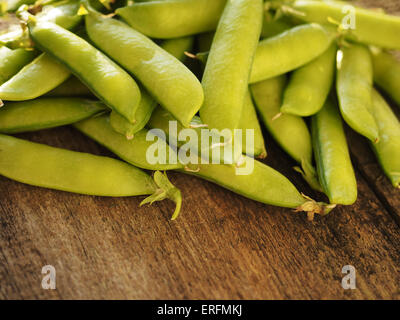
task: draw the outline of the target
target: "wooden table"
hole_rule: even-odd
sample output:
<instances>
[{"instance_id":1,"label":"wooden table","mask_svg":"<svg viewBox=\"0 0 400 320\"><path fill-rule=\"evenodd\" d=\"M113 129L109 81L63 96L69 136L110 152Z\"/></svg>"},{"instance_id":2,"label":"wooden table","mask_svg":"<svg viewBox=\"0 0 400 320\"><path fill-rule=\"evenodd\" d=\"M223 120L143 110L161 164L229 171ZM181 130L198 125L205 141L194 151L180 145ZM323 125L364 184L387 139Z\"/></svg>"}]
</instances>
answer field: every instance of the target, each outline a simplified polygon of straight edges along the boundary
<instances>
[{"instance_id":1,"label":"wooden table","mask_svg":"<svg viewBox=\"0 0 400 320\"><path fill-rule=\"evenodd\" d=\"M180 218L173 222L169 220L174 205L167 201L144 207L137 208L142 198L117 199L82 196L28 186L0 177L0 298L7 299L400 299L400 198L398 190L394 190L380 169L365 140L348 130L348 135L358 179L359 198L355 206L338 208L328 216L308 223L305 215L251 201L205 181L178 173L170 173L171 180L183 191L184 203ZM18 136L27 139L73 150L105 155L112 155L73 129L66 127ZM266 134L269 156L266 162L291 178L298 188L313 197L318 197L291 168L294 164ZM47 264L56 268L56 290L44 290L41 285L42 277L41 270ZM342 268L345 264L356 267L356 290L342 289Z\"/></svg>"}]
</instances>

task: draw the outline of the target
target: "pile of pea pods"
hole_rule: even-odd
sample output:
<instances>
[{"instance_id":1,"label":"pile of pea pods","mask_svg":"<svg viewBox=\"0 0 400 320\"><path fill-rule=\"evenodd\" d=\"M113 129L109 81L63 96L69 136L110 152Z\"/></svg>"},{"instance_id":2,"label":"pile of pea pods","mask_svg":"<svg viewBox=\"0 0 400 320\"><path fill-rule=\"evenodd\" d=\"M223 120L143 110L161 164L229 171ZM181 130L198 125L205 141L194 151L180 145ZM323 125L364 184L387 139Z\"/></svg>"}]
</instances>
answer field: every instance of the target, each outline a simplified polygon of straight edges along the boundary
<instances>
[{"instance_id":1,"label":"pile of pea pods","mask_svg":"<svg viewBox=\"0 0 400 320\"><path fill-rule=\"evenodd\" d=\"M311 221L316 214L326 215L337 205L352 205L357 199L357 184L344 130L344 123L368 140L385 173L395 188L400 188L400 122L387 100L400 106L400 63L393 53L400 48L400 18L380 11L354 7L343 1L291 0L149 0L145 1L105 0L10 0L1 2L3 22L13 21L0 35L0 97L3 106L0 110L0 175L26 184L88 195L119 197L148 195L142 204L168 199L177 203L172 219L177 219L182 203L181 191L168 180L166 171L175 170L209 180L243 196L263 203L306 212ZM169 131L169 121L178 121L178 133L186 128L235 129L254 130L254 143L250 148L243 143L243 153L232 163L200 163L192 167L180 161L168 161L183 145L168 146L166 163L149 163L145 154L154 142L148 140L149 129L161 129L167 137L175 134ZM76 152L35 143L11 136L18 133L51 128L70 125L113 152L119 159ZM303 194L284 175L260 161L267 156L262 127L266 129L287 154L299 164L296 168L313 189L323 192L329 200L324 203L315 201ZM254 169L251 174L239 175L236 169L254 160Z\"/></svg>"}]
</instances>

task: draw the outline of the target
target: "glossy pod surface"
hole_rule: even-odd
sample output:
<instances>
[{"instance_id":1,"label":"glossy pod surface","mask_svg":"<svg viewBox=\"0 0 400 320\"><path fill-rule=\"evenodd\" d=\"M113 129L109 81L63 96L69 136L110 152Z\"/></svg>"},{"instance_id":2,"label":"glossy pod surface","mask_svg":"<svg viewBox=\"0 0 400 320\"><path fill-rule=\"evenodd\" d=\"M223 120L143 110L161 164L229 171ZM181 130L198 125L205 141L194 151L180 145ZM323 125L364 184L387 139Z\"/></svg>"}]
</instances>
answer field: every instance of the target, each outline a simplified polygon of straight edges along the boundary
<instances>
[{"instance_id":1,"label":"glossy pod surface","mask_svg":"<svg viewBox=\"0 0 400 320\"><path fill-rule=\"evenodd\" d=\"M289 83L285 91L281 112L298 116L307 117L316 114L323 106L327 98L332 86L335 73L336 59L336 55L337 49L336 45L332 45L328 50L319 57L306 65L293 72Z\"/></svg>"},{"instance_id":2,"label":"glossy pod surface","mask_svg":"<svg viewBox=\"0 0 400 320\"><path fill-rule=\"evenodd\" d=\"M30 63L25 66L16 74L6 82L0 86L0 99L12 101L20 101L34 99L50 91L58 86L66 80L71 74L69 70L46 53L42 53Z\"/></svg>"},{"instance_id":3,"label":"glossy pod surface","mask_svg":"<svg viewBox=\"0 0 400 320\"><path fill-rule=\"evenodd\" d=\"M204 98L202 88L200 83L190 70L177 59L157 45L151 40L122 22L117 20L103 17L95 12L91 11L86 17L86 28L89 36L94 43L127 70L140 80L143 85L149 92L161 105L172 113L183 125L188 126L191 120L201 106Z\"/></svg>"},{"instance_id":4,"label":"glossy pod surface","mask_svg":"<svg viewBox=\"0 0 400 320\"><path fill-rule=\"evenodd\" d=\"M151 170L170 170L184 167L178 163L169 164L169 155L174 153L174 151L167 148L166 153L166 164L151 164L147 161L146 154L147 151L154 142L150 140L148 142L146 138L148 131L144 129L136 134L133 140L128 140L122 135L114 131L110 124L108 115L102 115L102 116L91 118L75 124L74 126L80 131L97 142L110 150L122 159L140 168Z\"/></svg>"},{"instance_id":5,"label":"glossy pod surface","mask_svg":"<svg viewBox=\"0 0 400 320\"><path fill-rule=\"evenodd\" d=\"M145 195L153 193L157 188L151 177L140 170L128 164L114 159L66 150L47 146L3 135L0 135L0 174L11 179L24 183L37 186L81 194L118 197L125 196Z\"/></svg>"},{"instance_id":6,"label":"glossy pod surface","mask_svg":"<svg viewBox=\"0 0 400 320\"><path fill-rule=\"evenodd\" d=\"M2 108L0 108L0 132L7 133L15 133L40 130L74 123L81 120L88 118L104 110L105 106L100 102L78 98L41 98L33 100L20 102L9 102Z\"/></svg>"},{"instance_id":7,"label":"glossy pod surface","mask_svg":"<svg viewBox=\"0 0 400 320\"><path fill-rule=\"evenodd\" d=\"M312 130L314 149L318 173L320 181L325 193L329 198L330 202L334 204L352 205L357 199L357 183L351 161L341 118L336 106L329 98L323 109L312 118Z\"/></svg>"},{"instance_id":8,"label":"glossy pod surface","mask_svg":"<svg viewBox=\"0 0 400 320\"><path fill-rule=\"evenodd\" d=\"M140 91L135 81L126 72L110 59L86 41L74 34L52 23L44 23L38 22L29 24L30 33L35 42L44 50L55 57L64 64L85 84L108 106L119 113L132 123L135 121L135 113L140 101Z\"/></svg>"},{"instance_id":9,"label":"glossy pod surface","mask_svg":"<svg viewBox=\"0 0 400 320\"><path fill-rule=\"evenodd\" d=\"M43 7L41 12L36 15L37 19L44 21L52 22L66 29L72 29L76 27L82 20L82 16L78 15L78 11L80 4L80 0L64 0L46 5Z\"/></svg>"},{"instance_id":10,"label":"glossy pod surface","mask_svg":"<svg viewBox=\"0 0 400 320\"><path fill-rule=\"evenodd\" d=\"M250 83L254 83L286 73L295 69L311 61L316 58L328 49L334 37L333 33L318 24L307 24L295 27L274 37L263 40L259 43L254 59L253 65L250 78ZM288 54L289 51L296 54Z\"/></svg>"},{"instance_id":11,"label":"glossy pod surface","mask_svg":"<svg viewBox=\"0 0 400 320\"><path fill-rule=\"evenodd\" d=\"M373 114L379 127L380 137L381 137L379 142L375 144L371 144L384 171L392 183L395 188L400 188L400 122L389 106L379 93L374 90L372 94L373 106Z\"/></svg>"},{"instance_id":12,"label":"glossy pod surface","mask_svg":"<svg viewBox=\"0 0 400 320\"><path fill-rule=\"evenodd\" d=\"M240 118L248 85L248 80L253 59L257 46L262 24L262 1L256 0L239 0L241 1L228 0L225 8L217 28L208 58L203 77L202 82L205 97L203 106L200 110L200 116L203 122L209 126L209 128L214 128L219 130L228 129L232 130L238 128Z\"/></svg>"},{"instance_id":13,"label":"glossy pod surface","mask_svg":"<svg viewBox=\"0 0 400 320\"><path fill-rule=\"evenodd\" d=\"M197 34L208 31L215 30L217 24L225 5L226 0L168 0L164 1L157 1L145 3L134 3L133 5L115 10L131 27L150 37L163 39L180 37Z\"/></svg>"},{"instance_id":14,"label":"glossy pod surface","mask_svg":"<svg viewBox=\"0 0 400 320\"><path fill-rule=\"evenodd\" d=\"M353 40L386 48L400 49L400 17L387 15L381 12L359 8L355 8L354 13L356 17L349 22L354 22L354 26L350 25L351 29L347 36ZM349 7L349 3L337 1L322 1L298 0L290 4L295 10L305 15L295 15L307 22L327 23L328 17L340 23L345 22L346 28L349 21L347 17L353 12L354 7Z\"/></svg>"},{"instance_id":15,"label":"glossy pod surface","mask_svg":"<svg viewBox=\"0 0 400 320\"><path fill-rule=\"evenodd\" d=\"M13 76L23 67L34 59L37 55L37 51L28 51L22 48L12 50L7 47L0 47L0 62L1 60L0 69L0 84L2 84L8 80Z\"/></svg>"},{"instance_id":16,"label":"glossy pod surface","mask_svg":"<svg viewBox=\"0 0 400 320\"><path fill-rule=\"evenodd\" d=\"M400 108L400 61L393 56L389 53L384 52L380 52L376 54L372 54L373 63L374 71L374 80L376 84L388 94L389 94L394 101L396 102Z\"/></svg>"},{"instance_id":17,"label":"glossy pod surface","mask_svg":"<svg viewBox=\"0 0 400 320\"><path fill-rule=\"evenodd\" d=\"M351 46L341 48L342 59L338 61L337 82L337 92L342 116L348 125L354 130L374 142L378 140L379 134L375 120L371 112L373 77L373 70L371 56L369 50L362 45L352 44Z\"/></svg>"}]
</instances>

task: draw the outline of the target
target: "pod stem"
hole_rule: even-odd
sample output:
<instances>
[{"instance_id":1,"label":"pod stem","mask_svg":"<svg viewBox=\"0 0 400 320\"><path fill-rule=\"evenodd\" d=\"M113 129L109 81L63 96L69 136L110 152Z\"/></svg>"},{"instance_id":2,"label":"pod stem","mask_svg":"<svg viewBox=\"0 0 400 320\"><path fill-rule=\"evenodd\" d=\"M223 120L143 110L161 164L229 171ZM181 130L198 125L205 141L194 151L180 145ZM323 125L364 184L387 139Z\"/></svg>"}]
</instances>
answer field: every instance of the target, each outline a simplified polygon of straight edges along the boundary
<instances>
[{"instance_id":1,"label":"pod stem","mask_svg":"<svg viewBox=\"0 0 400 320\"><path fill-rule=\"evenodd\" d=\"M323 189L318 179L316 171L314 167L307 161L303 159L301 162L301 167L294 167L293 169L297 172L301 174L303 178L310 186L313 189L320 192L323 192Z\"/></svg>"},{"instance_id":2,"label":"pod stem","mask_svg":"<svg viewBox=\"0 0 400 320\"><path fill-rule=\"evenodd\" d=\"M330 213L336 206L336 204L328 204L321 202L317 202L309 197L303 194L301 195L308 201L306 201L301 205L295 209L295 212L306 212L309 221L313 221L316 213L317 214L323 216L324 216Z\"/></svg>"},{"instance_id":3,"label":"pod stem","mask_svg":"<svg viewBox=\"0 0 400 320\"><path fill-rule=\"evenodd\" d=\"M173 185L169 180L166 173L161 173L160 171L156 171L153 177L154 181L158 187L154 193L142 201L140 205L141 206L145 204L152 204L157 201L161 201L165 199L169 199L175 202L176 206L175 210L170 220L175 220L179 215L182 203L182 198L180 190Z\"/></svg>"}]
</instances>

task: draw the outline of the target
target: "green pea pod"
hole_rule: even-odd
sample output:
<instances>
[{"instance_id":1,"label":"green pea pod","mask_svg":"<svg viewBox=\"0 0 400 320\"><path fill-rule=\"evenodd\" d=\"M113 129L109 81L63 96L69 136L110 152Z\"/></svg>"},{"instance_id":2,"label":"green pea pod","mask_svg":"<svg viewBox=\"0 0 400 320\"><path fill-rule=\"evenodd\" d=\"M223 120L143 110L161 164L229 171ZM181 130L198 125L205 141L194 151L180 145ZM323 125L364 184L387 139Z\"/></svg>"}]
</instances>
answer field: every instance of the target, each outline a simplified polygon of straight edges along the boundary
<instances>
[{"instance_id":1,"label":"green pea pod","mask_svg":"<svg viewBox=\"0 0 400 320\"><path fill-rule=\"evenodd\" d=\"M352 44L351 46L343 47L339 53L337 77L337 92L339 100L340 108L343 117L347 124L354 130L374 142L379 141L379 131L376 123L371 111L372 98L371 98L373 82L373 69L371 56L369 50L363 45Z\"/></svg>"},{"instance_id":2,"label":"green pea pod","mask_svg":"<svg viewBox=\"0 0 400 320\"><path fill-rule=\"evenodd\" d=\"M281 112L298 116L307 117L316 114L323 106L327 98L332 86L335 72L335 67L337 47L334 43L326 52L316 59L304 66L293 72L293 74L287 87L284 94L283 104L281 108Z\"/></svg>"},{"instance_id":3,"label":"green pea pod","mask_svg":"<svg viewBox=\"0 0 400 320\"><path fill-rule=\"evenodd\" d=\"M167 52L179 60L183 62L186 58L185 52L189 52L193 47L194 42L194 38L192 37L181 37L183 38L179 38L166 40L161 43L161 47Z\"/></svg>"},{"instance_id":4,"label":"green pea pod","mask_svg":"<svg viewBox=\"0 0 400 320\"><path fill-rule=\"evenodd\" d=\"M110 123L114 130L119 133L123 135L128 139L133 139L135 134L144 128L150 118L153 111L157 105L156 101L144 90L141 91L142 97L140 103L135 115L136 119L135 125L130 123L123 117L114 111L111 112L110 119Z\"/></svg>"},{"instance_id":5,"label":"green pea pod","mask_svg":"<svg viewBox=\"0 0 400 320\"><path fill-rule=\"evenodd\" d=\"M89 14L85 16L87 33L92 41L100 48L138 79L148 91L161 105L172 113L183 125L188 126L192 118L198 111L203 102L203 91L200 83L190 70L174 57L158 46L152 41L145 36L131 28L123 22L104 17L88 7Z\"/></svg>"},{"instance_id":6,"label":"green pea pod","mask_svg":"<svg viewBox=\"0 0 400 320\"><path fill-rule=\"evenodd\" d=\"M36 15L36 18L42 21L52 22L66 29L70 30L76 27L82 20L82 16L77 14L80 6L80 0L66 0L57 2L44 6L41 12Z\"/></svg>"},{"instance_id":7,"label":"green pea pod","mask_svg":"<svg viewBox=\"0 0 400 320\"><path fill-rule=\"evenodd\" d=\"M0 132L13 134L22 132L33 131L61 126L71 124L83 120L103 111L105 107L102 103L95 101L78 98L41 98L33 100L20 102L7 102L5 106L0 109Z\"/></svg>"},{"instance_id":8,"label":"green pea pod","mask_svg":"<svg viewBox=\"0 0 400 320\"><path fill-rule=\"evenodd\" d=\"M274 37L263 40L259 43L254 59L253 65L250 78L250 83L254 83L283 74L298 68L315 59L328 49L332 42L335 34L329 29L317 24L307 24L295 27Z\"/></svg>"},{"instance_id":9,"label":"green pea pod","mask_svg":"<svg viewBox=\"0 0 400 320\"><path fill-rule=\"evenodd\" d=\"M134 139L128 140L120 134L114 131L110 124L108 115L103 115L98 117L94 117L75 124L74 127L89 137L110 150L122 159L134 166L149 170L168 170L180 168L183 166L176 161L176 163L171 162L169 156L175 152L172 149L168 147L166 151L166 155L165 164L151 164L147 159L147 150L155 143L151 140L147 141L148 131L144 129L136 134Z\"/></svg>"},{"instance_id":10,"label":"green pea pod","mask_svg":"<svg viewBox=\"0 0 400 320\"><path fill-rule=\"evenodd\" d=\"M49 22L42 22L30 19L28 23L31 36L37 45L60 61L65 65L86 85L108 106L123 116L133 124L135 121L135 114L141 98L139 88L135 81L120 67L110 59L86 41L69 31Z\"/></svg>"},{"instance_id":11,"label":"green pea pod","mask_svg":"<svg viewBox=\"0 0 400 320\"><path fill-rule=\"evenodd\" d=\"M134 124L130 123L121 116L115 112L112 112L110 116L110 122L113 128L118 132L124 135L129 139L133 139L135 133L143 129L149 120L153 111L157 104L155 100L151 98L147 92L142 87L142 97L141 102L136 113L136 118L137 122ZM181 38L165 40L161 45L164 50L171 54L178 59L182 61L186 58L185 52L191 49L193 42L193 38L189 37L184 37L186 38Z\"/></svg>"},{"instance_id":12,"label":"green pea pod","mask_svg":"<svg viewBox=\"0 0 400 320\"><path fill-rule=\"evenodd\" d=\"M277 118L274 117L279 114L282 101L282 96L286 83L286 76L280 76L251 85L250 87L255 103L256 108L262 119L267 129L282 148L286 152L297 162L301 165L303 170L295 169L300 172L311 187L317 190L321 189L314 169L312 165L312 142L310 133L304 120L300 117L284 114Z\"/></svg>"},{"instance_id":13,"label":"green pea pod","mask_svg":"<svg viewBox=\"0 0 400 320\"><path fill-rule=\"evenodd\" d=\"M248 86L248 80L253 59L254 54L256 50L261 30L263 6L262 1L256 0L244 0L236 1L228 0L216 31L205 69L202 81L205 96L204 103L200 111L200 116L203 122L213 129L223 130L226 129L233 130L238 128Z\"/></svg>"},{"instance_id":14,"label":"green pea pod","mask_svg":"<svg viewBox=\"0 0 400 320\"><path fill-rule=\"evenodd\" d=\"M312 118L312 129L313 141L318 173L324 191L329 198L330 202L334 204L353 205L357 199L357 183L353 167L351 161L341 118L336 106L329 98L323 109Z\"/></svg>"},{"instance_id":15,"label":"green pea pod","mask_svg":"<svg viewBox=\"0 0 400 320\"><path fill-rule=\"evenodd\" d=\"M238 128L242 130L242 153L252 157L256 157L262 159L267 157L267 153L263 136L262 132L257 116L256 110L252 100L251 95L249 91L247 91L241 117ZM251 130L254 138L253 145L249 145L247 142L248 137L247 130Z\"/></svg>"},{"instance_id":16,"label":"green pea pod","mask_svg":"<svg viewBox=\"0 0 400 320\"><path fill-rule=\"evenodd\" d=\"M131 27L148 36L154 38L165 39L183 37L213 30L217 27L218 22L227 0L168 0L166 1L157 1L146 3L138 3L122 8L116 10L116 13L124 19Z\"/></svg>"},{"instance_id":17,"label":"green pea pod","mask_svg":"<svg viewBox=\"0 0 400 320\"><path fill-rule=\"evenodd\" d=\"M13 76L24 66L33 60L37 55L37 51L29 51L21 48L13 50L6 47L0 47L0 62L1 60L0 69L0 84L2 84L8 80Z\"/></svg>"},{"instance_id":18,"label":"green pea pod","mask_svg":"<svg viewBox=\"0 0 400 320\"><path fill-rule=\"evenodd\" d=\"M47 54L46 53L42 53L31 62L24 67L16 74L6 82L0 86L0 100L19 101L34 99L50 91L58 86L66 80L71 74L69 70Z\"/></svg>"},{"instance_id":19,"label":"green pea pod","mask_svg":"<svg viewBox=\"0 0 400 320\"><path fill-rule=\"evenodd\" d=\"M371 145L385 173L391 181L395 188L400 188L400 123L398 119L386 102L378 92L375 89L372 94L373 106L372 111L378 125L381 139L378 143Z\"/></svg>"},{"instance_id":20,"label":"green pea pod","mask_svg":"<svg viewBox=\"0 0 400 320\"><path fill-rule=\"evenodd\" d=\"M183 172L208 180L245 197L263 203L283 207L296 209L296 211L306 211L311 221L315 214L319 214L324 215L334 208L334 206L327 206L322 203L318 203L301 194L291 182L284 176L272 168L258 161L246 157L243 165L248 166L250 161L254 161L254 168L251 174L247 175L236 175L236 166L228 165L202 164L198 165L197 169Z\"/></svg>"},{"instance_id":21,"label":"green pea pod","mask_svg":"<svg viewBox=\"0 0 400 320\"><path fill-rule=\"evenodd\" d=\"M330 19L341 25L341 29L349 29L349 32L346 33L347 37L355 41L387 48L400 49L400 17L387 15L381 12L349 6L349 3L337 1L324 1L302 0L297 0L289 4L294 10L286 12L291 12L304 21L324 24Z\"/></svg>"},{"instance_id":22,"label":"green pea pod","mask_svg":"<svg viewBox=\"0 0 400 320\"><path fill-rule=\"evenodd\" d=\"M400 107L400 64L399 60L395 58L392 54L380 51L380 52L372 54L374 71L374 80L376 84L388 94Z\"/></svg>"},{"instance_id":23,"label":"green pea pod","mask_svg":"<svg viewBox=\"0 0 400 320\"><path fill-rule=\"evenodd\" d=\"M152 195L143 201L142 204L155 201L159 201L168 198L176 202L176 208L173 216L173 220L178 216L182 201L180 191L169 182L166 176L160 172L156 172L153 179L141 170L116 159L71 151L52 147L27 141L4 135L0 135L0 174L11 179L24 183L36 186L82 194L88 195L120 197L147 195Z\"/></svg>"},{"instance_id":24,"label":"green pea pod","mask_svg":"<svg viewBox=\"0 0 400 320\"><path fill-rule=\"evenodd\" d=\"M44 96L53 97L93 97L93 93L90 91L88 87L83 84L80 80L73 76L71 76L65 81L57 87L54 89L45 94Z\"/></svg>"}]
</instances>

